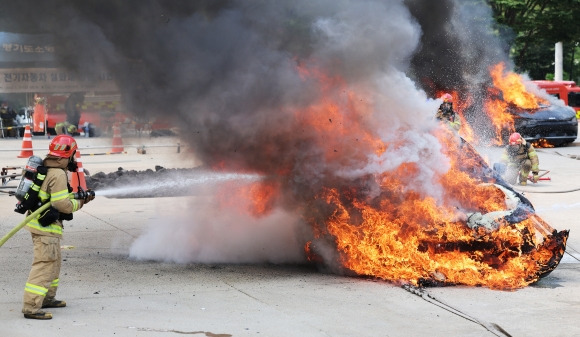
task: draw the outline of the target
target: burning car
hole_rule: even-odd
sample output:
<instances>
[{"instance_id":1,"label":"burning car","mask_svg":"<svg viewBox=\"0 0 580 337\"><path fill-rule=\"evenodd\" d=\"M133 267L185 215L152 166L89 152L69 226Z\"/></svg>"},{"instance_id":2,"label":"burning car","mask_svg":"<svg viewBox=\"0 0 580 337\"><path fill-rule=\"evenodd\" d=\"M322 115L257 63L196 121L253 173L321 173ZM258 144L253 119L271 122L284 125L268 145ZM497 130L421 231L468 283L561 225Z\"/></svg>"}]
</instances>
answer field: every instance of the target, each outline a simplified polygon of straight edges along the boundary
<instances>
[{"instance_id":1,"label":"burning car","mask_svg":"<svg viewBox=\"0 0 580 337\"><path fill-rule=\"evenodd\" d=\"M562 146L573 142L577 139L578 131L578 122L575 112L571 107L564 105L542 90L532 81L525 81L521 75L505 70L502 62L490 68L491 83L486 83L485 93L481 101L468 97L464 106L459 106L459 113L470 122L463 125L462 135L471 142L485 143L489 139L493 145L504 145L512 132L519 132L528 142L545 146Z\"/></svg>"},{"instance_id":2,"label":"burning car","mask_svg":"<svg viewBox=\"0 0 580 337\"><path fill-rule=\"evenodd\" d=\"M578 132L578 122L575 112L572 108L566 106L550 105L546 106L542 104L538 109L522 110L515 112L515 130L521 134L526 140L533 143L543 140L554 146L562 146L573 142L576 140Z\"/></svg>"},{"instance_id":3,"label":"burning car","mask_svg":"<svg viewBox=\"0 0 580 337\"><path fill-rule=\"evenodd\" d=\"M327 206L327 213L321 215L326 228L318 228L319 237L307 246L311 259L325 261L328 265L327 245L333 245L338 254L334 257L344 269L359 275L366 275L392 281L424 286L464 284L474 286L485 286L496 289L516 289L535 282L555 269L564 254L568 231L557 231L537 216L531 203L494 172L468 143L462 141L458 144L450 143L449 155L458 155L456 161L462 163L451 170L441 181L447 188L445 200L455 200L453 207L438 205L436 201L405 190L393 176L369 177L362 185L377 183L381 192L378 196L364 201L365 196L357 193L351 188L327 190L323 197Z\"/></svg>"}]
</instances>

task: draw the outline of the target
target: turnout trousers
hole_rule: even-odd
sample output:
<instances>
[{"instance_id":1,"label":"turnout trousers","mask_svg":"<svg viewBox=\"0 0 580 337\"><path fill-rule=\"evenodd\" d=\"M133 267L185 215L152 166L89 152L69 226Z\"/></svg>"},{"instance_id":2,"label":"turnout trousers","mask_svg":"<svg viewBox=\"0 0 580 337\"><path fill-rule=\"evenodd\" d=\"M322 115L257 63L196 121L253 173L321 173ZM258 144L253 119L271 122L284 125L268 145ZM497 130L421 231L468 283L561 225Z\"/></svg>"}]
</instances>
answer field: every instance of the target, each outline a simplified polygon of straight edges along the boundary
<instances>
[{"instance_id":1,"label":"turnout trousers","mask_svg":"<svg viewBox=\"0 0 580 337\"><path fill-rule=\"evenodd\" d=\"M37 313L41 308L44 300L54 299L58 287L61 264L61 259L60 238L36 234L32 233L32 239L34 248L34 257L31 270L25 286L22 313Z\"/></svg>"},{"instance_id":2,"label":"turnout trousers","mask_svg":"<svg viewBox=\"0 0 580 337\"><path fill-rule=\"evenodd\" d=\"M514 184L518 182L526 182L530 171L532 166L531 160L527 159L522 161L522 162L518 164L514 164L510 163L508 166L506 173L505 178L510 184Z\"/></svg>"}]
</instances>

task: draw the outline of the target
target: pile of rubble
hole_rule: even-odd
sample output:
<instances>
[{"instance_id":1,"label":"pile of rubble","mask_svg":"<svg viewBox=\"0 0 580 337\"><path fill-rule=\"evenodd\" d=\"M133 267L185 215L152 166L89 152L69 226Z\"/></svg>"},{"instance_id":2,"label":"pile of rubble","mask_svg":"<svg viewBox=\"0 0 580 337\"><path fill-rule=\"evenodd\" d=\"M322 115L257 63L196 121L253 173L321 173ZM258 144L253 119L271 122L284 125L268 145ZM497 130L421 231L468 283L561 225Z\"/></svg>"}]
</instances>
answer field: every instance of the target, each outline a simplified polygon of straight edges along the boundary
<instances>
[{"instance_id":1,"label":"pile of rubble","mask_svg":"<svg viewBox=\"0 0 580 337\"><path fill-rule=\"evenodd\" d=\"M95 191L99 195L117 198L133 198L166 197L190 195L195 194L195 189L192 189L191 179L199 176L201 169L196 168L180 169L167 169L161 166L156 165L154 170L150 169L142 171L130 170L126 170L120 167L115 171L108 174L101 172L91 175L86 175L86 180L87 188Z\"/></svg>"}]
</instances>

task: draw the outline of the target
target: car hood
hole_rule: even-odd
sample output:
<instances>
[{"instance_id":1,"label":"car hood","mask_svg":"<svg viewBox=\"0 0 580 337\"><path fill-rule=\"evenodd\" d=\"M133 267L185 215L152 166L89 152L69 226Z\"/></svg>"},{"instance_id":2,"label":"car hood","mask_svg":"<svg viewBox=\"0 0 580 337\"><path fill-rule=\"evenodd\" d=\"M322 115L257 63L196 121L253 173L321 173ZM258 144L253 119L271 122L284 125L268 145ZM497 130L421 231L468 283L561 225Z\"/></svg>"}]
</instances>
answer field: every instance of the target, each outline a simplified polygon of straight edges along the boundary
<instances>
[{"instance_id":1,"label":"car hood","mask_svg":"<svg viewBox=\"0 0 580 337\"><path fill-rule=\"evenodd\" d=\"M574 109L566 106L561 106L552 105L548 106L542 106L541 108L532 110L520 110L515 113L518 117L526 119L543 120L569 120L576 117Z\"/></svg>"}]
</instances>

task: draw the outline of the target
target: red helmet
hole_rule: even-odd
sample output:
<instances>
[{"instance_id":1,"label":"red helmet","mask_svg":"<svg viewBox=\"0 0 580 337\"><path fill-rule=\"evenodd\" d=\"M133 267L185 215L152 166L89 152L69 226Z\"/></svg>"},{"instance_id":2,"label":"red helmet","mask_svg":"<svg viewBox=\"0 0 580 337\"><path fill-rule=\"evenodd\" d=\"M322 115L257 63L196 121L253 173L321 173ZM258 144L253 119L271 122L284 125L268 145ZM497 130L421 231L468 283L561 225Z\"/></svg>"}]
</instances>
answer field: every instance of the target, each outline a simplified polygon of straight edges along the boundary
<instances>
[{"instance_id":1,"label":"red helmet","mask_svg":"<svg viewBox=\"0 0 580 337\"><path fill-rule=\"evenodd\" d=\"M447 93L446 93L441 96L442 101L447 103L448 102L453 103L453 96L451 94Z\"/></svg>"},{"instance_id":2,"label":"red helmet","mask_svg":"<svg viewBox=\"0 0 580 337\"><path fill-rule=\"evenodd\" d=\"M78 147L76 142L72 136L66 135L57 135L51 142L49 145L49 154L57 157L66 158L70 158L75 152Z\"/></svg>"},{"instance_id":3,"label":"red helmet","mask_svg":"<svg viewBox=\"0 0 580 337\"><path fill-rule=\"evenodd\" d=\"M512 145L517 145L521 143L522 138L520 134L516 132L515 132L511 134L509 138L509 144Z\"/></svg>"}]
</instances>

